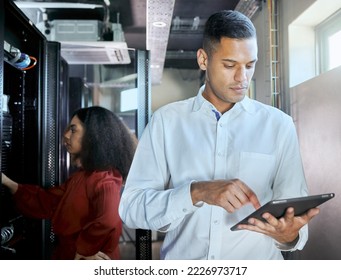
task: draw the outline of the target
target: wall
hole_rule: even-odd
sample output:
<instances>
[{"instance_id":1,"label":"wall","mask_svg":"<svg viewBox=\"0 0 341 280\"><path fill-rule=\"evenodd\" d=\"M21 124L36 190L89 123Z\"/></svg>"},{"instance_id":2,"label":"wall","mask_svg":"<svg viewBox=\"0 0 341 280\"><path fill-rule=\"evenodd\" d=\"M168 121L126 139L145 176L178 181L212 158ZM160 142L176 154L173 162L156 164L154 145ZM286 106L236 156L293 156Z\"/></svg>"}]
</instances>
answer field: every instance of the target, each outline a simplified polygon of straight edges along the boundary
<instances>
[{"instance_id":1,"label":"wall","mask_svg":"<svg viewBox=\"0 0 341 280\"><path fill-rule=\"evenodd\" d=\"M282 110L293 116L296 124L301 148L304 168L310 192L313 194L327 192L335 192L336 196L333 200L320 207L322 211L320 215L310 222L310 238L304 250L293 254L293 258L304 259L341 259L341 248L339 241L341 237L341 224L338 220L338 214L341 209L338 193L341 174L338 170L338 164L341 160L341 128L340 124L341 114L341 96L340 92L341 84L340 78L341 74L340 68L316 77L315 52L315 43L314 26L321 22L340 7L341 0L278 0L280 25L281 89ZM271 104L270 92L269 40L267 36L268 25L268 11L265 3L262 10L253 20L258 32L259 58L254 76L256 83L256 99L267 104Z\"/></svg>"},{"instance_id":2,"label":"wall","mask_svg":"<svg viewBox=\"0 0 341 280\"><path fill-rule=\"evenodd\" d=\"M301 67L302 64L298 63L290 64L290 55L295 55L291 52L290 54L289 39L289 27L291 23L311 5L316 1L314 0L306 0L302 1L288 0L283 1L279 0L280 8L280 15L281 37L281 43L282 41L281 50L281 56L282 58L281 63L282 75L283 111L284 111L290 114L290 96L289 92L290 88L290 76L291 70L296 69L295 67Z\"/></svg>"},{"instance_id":3,"label":"wall","mask_svg":"<svg viewBox=\"0 0 341 280\"><path fill-rule=\"evenodd\" d=\"M255 99L266 104L271 104L271 97L270 64L270 50L269 35L269 31L268 10L266 4L263 3L263 7L252 19L257 31L258 51L258 59L255 72L253 78L255 82Z\"/></svg>"},{"instance_id":4,"label":"wall","mask_svg":"<svg viewBox=\"0 0 341 280\"><path fill-rule=\"evenodd\" d=\"M153 112L160 107L171 102L172 102L188 98L196 95L200 86L200 80L199 78L200 74L199 70L183 69L165 68L163 74L161 84L152 86L151 93L152 91L152 110Z\"/></svg>"},{"instance_id":5,"label":"wall","mask_svg":"<svg viewBox=\"0 0 341 280\"><path fill-rule=\"evenodd\" d=\"M317 68L315 56L315 38L314 27L336 11L341 7L341 0L303 0L299 1L293 0L278 0L280 7L281 46L282 82L283 110L290 114L290 88L314 77L317 73Z\"/></svg>"},{"instance_id":6,"label":"wall","mask_svg":"<svg viewBox=\"0 0 341 280\"><path fill-rule=\"evenodd\" d=\"M291 66L289 73L289 83L290 87L300 84L300 83L312 78L316 75L316 63L315 32L314 28L310 26L291 24L289 27L289 47L290 51L289 56L289 62Z\"/></svg>"},{"instance_id":7,"label":"wall","mask_svg":"<svg viewBox=\"0 0 341 280\"><path fill-rule=\"evenodd\" d=\"M315 53L315 42L314 27L338 9L341 4L341 0L308 0L302 1L290 0L280 1L280 9L282 52L282 75L285 111L293 116L298 133L304 168L309 189L311 194L333 191L337 194L335 199L320 207L322 211L320 215L311 221L309 228L310 238L304 250L298 255L300 259L341 259L341 248L339 244L341 225L336 214L340 209L338 195L339 183L341 178L337 166L341 159L340 130L339 122L341 109L340 104L340 69L336 69L320 76L316 76Z\"/></svg>"},{"instance_id":8,"label":"wall","mask_svg":"<svg viewBox=\"0 0 341 280\"><path fill-rule=\"evenodd\" d=\"M341 174L340 170L341 156L341 91L341 67L339 67L305 82L291 89L291 100L292 114L297 128L300 144L303 163L307 181L309 188L311 194L334 192L336 195L334 199L320 206L321 211L319 215L312 220L309 226L309 240L301 254L301 259L341 259L341 222L339 216L341 212L341 198L340 194L341 186Z\"/></svg>"}]
</instances>

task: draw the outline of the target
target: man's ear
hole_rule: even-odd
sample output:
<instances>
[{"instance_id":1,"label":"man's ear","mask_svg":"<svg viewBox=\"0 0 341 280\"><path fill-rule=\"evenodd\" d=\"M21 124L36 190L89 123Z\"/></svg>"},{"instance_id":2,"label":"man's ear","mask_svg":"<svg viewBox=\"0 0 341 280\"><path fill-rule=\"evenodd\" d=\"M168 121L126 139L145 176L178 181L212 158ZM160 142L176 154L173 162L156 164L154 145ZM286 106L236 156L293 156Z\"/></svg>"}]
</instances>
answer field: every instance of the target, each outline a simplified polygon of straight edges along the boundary
<instances>
[{"instance_id":1,"label":"man's ear","mask_svg":"<svg viewBox=\"0 0 341 280\"><path fill-rule=\"evenodd\" d=\"M197 62L201 70L205 71L207 66L207 55L205 51L202 48L197 51Z\"/></svg>"}]
</instances>

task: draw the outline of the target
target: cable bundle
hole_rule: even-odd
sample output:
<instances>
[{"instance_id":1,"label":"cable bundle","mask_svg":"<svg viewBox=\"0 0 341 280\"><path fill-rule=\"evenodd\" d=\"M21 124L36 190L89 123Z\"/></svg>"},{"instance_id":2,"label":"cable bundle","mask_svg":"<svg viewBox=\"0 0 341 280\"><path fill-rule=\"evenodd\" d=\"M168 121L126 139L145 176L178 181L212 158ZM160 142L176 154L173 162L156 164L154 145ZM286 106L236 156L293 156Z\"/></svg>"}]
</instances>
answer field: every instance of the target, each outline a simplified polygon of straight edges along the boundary
<instances>
[{"instance_id":1,"label":"cable bundle","mask_svg":"<svg viewBox=\"0 0 341 280\"><path fill-rule=\"evenodd\" d=\"M6 243L10 240L11 240L14 234L14 230L13 226L9 226L11 227L5 227L1 228L1 245L2 245Z\"/></svg>"},{"instance_id":2,"label":"cable bundle","mask_svg":"<svg viewBox=\"0 0 341 280\"><path fill-rule=\"evenodd\" d=\"M35 57L27 55L28 54L22 53L21 53L19 49L12 47L11 48L11 55L14 57L9 61L13 64L18 68L25 71L26 70L28 70L32 68L36 65L37 61L37 60Z\"/></svg>"}]
</instances>

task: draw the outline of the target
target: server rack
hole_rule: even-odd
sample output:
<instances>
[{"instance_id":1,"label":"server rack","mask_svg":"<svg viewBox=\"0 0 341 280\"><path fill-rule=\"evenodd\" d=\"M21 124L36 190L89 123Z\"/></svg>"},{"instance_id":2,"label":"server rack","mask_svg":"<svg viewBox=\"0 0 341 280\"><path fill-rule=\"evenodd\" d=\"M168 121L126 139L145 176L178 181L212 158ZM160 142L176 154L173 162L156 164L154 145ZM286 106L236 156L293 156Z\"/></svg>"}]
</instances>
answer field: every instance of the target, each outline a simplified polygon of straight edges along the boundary
<instances>
[{"instance_id":1,"label":"server rack","mask_svg":"<svg viewBox=\"0 0 341 280\"><path fill-rule=\"evenodd\" d=\"M137 53L136 65L138 76L137 83L137 87L140 91L139 94L137 114L137 118L136 125L137 123L136 135L139 140L141 137L145 127L150 120L151 114L151 93L150 66L150 52L146 51L138 50ZM152 260L152 233L150 230L138 229L136 231L136 260Z\"/></svg>"},{"instance_id":2,"label":"server rack","mask_svg":"<svg viewBox=\"0 0 341 280\"><path fill-rule=\"evenodd\" d=\"M75 90L70 91L69 87L75 84L69 76L69 66L60 56L60 44L56 42L49 42L21 11L16 6L12 1L1 1L0 6L0 129L1 150L0 170L18 182L37 184L47 188L64 181L68 177L70 170L66 163L67 155L60 142L63 131L69 121L70 113L81 106L81 96L73 96ZM5 188L0 185L0 224L1 234L0 259L49 259L54 243L54 235L49 220L35 220L24 217L17 212L11 200L11 196ZM139 137L150 116L150 95L149 56L147 51L138 51L136 57L136 69L138 73L139 103L136 113L136 131ZM11 61L11 54L4 47L4 42L37 59L36 65L29 70L18 69ZM151 231L137 230L136 235L136 259L151 259Z\"/></svg>"},{"instance_id":3,"label":"server rack","mask_svg":"<svg viewBox=\"0 0 341 280\"><path fill-rule=\"evenodd\" d=\"M59 182L60 177L59 160L61 152L59 148L60 132L64 121L60 122L60 79L61 67L59 43L46 41L45 37L32 25L30 21L16 6L12 1L2 1L1 30L0 82L1 118L1 171L18 182L25 183L38 184L47 188ZM48 259L53 245L53 235L48 221L31 219L24 217L18 213L12 203L11 196L4 187L0 185L0 217L1 239L0 259ZM15 57L18 53L31 57L31 63L25 66L19 65Z\"/></svg>"}]
</instances>

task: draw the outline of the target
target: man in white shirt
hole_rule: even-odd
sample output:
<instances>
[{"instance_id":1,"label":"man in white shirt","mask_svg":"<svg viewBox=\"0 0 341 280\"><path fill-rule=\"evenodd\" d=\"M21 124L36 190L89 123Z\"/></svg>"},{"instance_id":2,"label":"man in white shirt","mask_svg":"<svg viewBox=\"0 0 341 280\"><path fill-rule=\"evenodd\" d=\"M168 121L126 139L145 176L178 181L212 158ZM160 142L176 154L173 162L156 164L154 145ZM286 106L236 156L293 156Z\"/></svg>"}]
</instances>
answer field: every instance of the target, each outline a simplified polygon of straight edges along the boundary
<instances>
[{"instance_id":1,"label":"man in white shirt","mask_svg":"<svg viewBox=\"0 0 341 280\"><path fill-rule=\"evenodd\" d=\"M308 238L307 224L320 211L315 208L300 216L294 216L293 208L289 208L283 218L277 219L268 213L263 215L267 222L252 219L238 231L231 231L230 227L262 205L272 199L295 197L307 195L307 188L302 166L296 132L292 118L275 108L250 99L246 95L257 61L257 46L256 31L252 23L247 17L236 11L221 11L212 15L206 23L202 48L197 51L197 59L200 69L205 71L205 85L201 87L196 97L166 105L154 113L140 140L123 192L120 205L120 214L123 221L128 227L167 232L161 250L161 259L283 259L281 250L294 250L303 248Z\"/></svg>"}]
</instances>

